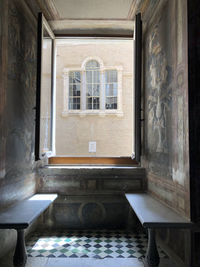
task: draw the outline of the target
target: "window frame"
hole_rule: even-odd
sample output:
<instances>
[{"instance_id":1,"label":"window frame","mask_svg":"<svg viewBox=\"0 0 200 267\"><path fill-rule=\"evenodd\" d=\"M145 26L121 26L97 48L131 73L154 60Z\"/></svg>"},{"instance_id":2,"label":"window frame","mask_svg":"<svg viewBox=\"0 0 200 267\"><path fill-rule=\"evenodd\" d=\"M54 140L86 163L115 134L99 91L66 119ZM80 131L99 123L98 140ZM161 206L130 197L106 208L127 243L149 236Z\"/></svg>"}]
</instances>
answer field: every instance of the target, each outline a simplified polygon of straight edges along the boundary
<instances>
[{"instance_id":1,"label":"window frame","mask_svg":"<svg viewBox=\"0 0 200 267\"><path fill-rule=\"evenodd\" d=\"M112 69L114 70L106 70L105 73L105 109L108 110L108 109L111 110L109 109L113 110L117 110L118 108L118 73L116 69ZM107 89L106 86L109 85L111 85L112 83L112 85L117 84L117 89L116 87L117 93L116 97L114 94L110 95L111 94L107 95L107 91L106 93ZM111 99L112 98L117 98L117 108L106 108L107 103L107 99ZM116 81L111 81L113 82L109 81L109 83L106 79L106 73L110 72L114 72L112 71L116 71L116 79L117 77Z\"/></svg>"},{"instance_id":2,"label":"window frame","mask_svg":"<svg viewBox=\"0 0 200 267\"><path fill-rule=\"evenodd\" d=\"M36 90L35 123L35 161L42 159L49 156L54 155L55 149L54 139L55 133L54 131L55 127L55 101L56 97L55 92L55 60L56 62L55 53L55 36L43 14L41 11L38 15L38 23L37 40L38 38L37 47L37 71ZM51 100L50 98L51 103L50 122L51 126L50 127L50 145L49 150L42 154L41 151L41 106L42 72L42 63L43 65L42 58L43 42L44 30L46 30L50 37L52 41L51 54L51 86L50 90L51 94Z\"/></svg>"},{"instance_id":3,"label":"window frame","mask_svg":"<svg viewBox=\"0 0 200 267\"><path fill-rule=\"evenodd\" d=\"M85 68L86 69L85 74L85 81L86 93L84 97L86 98L86 110L100 110L101 106L100 105L102 100L102 95L101 90L102 90L100 66L99 62L95 60L89 60L91 61L87 61ZM93 61L93 62L97 62L98 66L99 67L88 67L88 64ZM93 89L94 86L98 86L99 84L99 91L95 96ZM97 72L98 79L99 80L95 82L94 80L95 72ZM92 94L88 96L88 91L90 85L92 89ZM92 100L91 107L93 108L89 108L89 103L88 102L90 98ZM88 75L90 72L91 80L92 81L88 82ZM98 103L94 103L94 101L97 97L98 101ZM98 104L98 108L94 108L96 104L97 106Z\"/></svg>"},{"instance_id":4,"label":"window frame","mask_svg":"<svg viewBox=\"0 0 200 267\"><path fill-rule=\"evenodd\" d=\"M135 24L135 29L134 33L135 37L134 41L135 51L134 71L135 81L135 114L134 118L135 132L135 153L131 157L133 165L140 165L141 143L141 85L142 63L142 26L141 15L140 13L136 15ZM37 64L37 79L36 102L36 116L35 139L35 159L36 161L40 159L39 149L40 145L40 126L38 126L40 119L40 87L38 91L38 87L40 86L40 74L38 75L41 71L41 50L42 40L41 36L43 24L42 21L38 20L38 52L37 56L39 60ZM53 128L55 129L55 105L56 101L55 86L55 65L56 55L55 48L53 48L53 55L54 65L52 62L52 67L54 79L52 77L53 85L54 89L52 93L52 105L53 109L52 113L52 137L51 143L52 143L55 135ZM64 108L62 114L63 116L67 116L74 113L66 109L66 97L67 99L66 92L68 90L64 90L64 102L63 106ZM93 38L93 36L76 36L67 36L57 35L53 42L55 46L55 39L58 38L64 38L62 37L73 38L88 37ZM111 38L130 38L130 36L109 36ZM66 78L67 68L64 72L63 77L64 83L66 82ZM123 116L123 112L120 106L120 111L118 114L119 116ZM80 157L75 160L74 164L82 164L77 161L80 159ZM123 159L119 157L117 158L107 158L111 160ZM108 38L108 36L96 35L101 38ZM110 110L104 110L103 115L108 112L110 115ZM122 99L121 91L119 94L119 87L118 89L118 95ZM118 79L118 84L121 78L122 83L122 74ZM98 159L97 157L94 164L98 164ZM45 19L41 12L39 16ZM122 71L121 67L119 67L119 71L123 72ZM128 157L127 158L123 158L126 162L126 159L131 159ZM104 158L103 161L106 165L106 161ZM53 143L52 148L56 145ZM101 115L101 111L97 113ZM70 164L66 162L62 164ZM60 157L53 157L58 159ZM114 69L111 66L110 69ZM116 165L120 165L117 162ZM49 26L47 27L51 30ZM113 114L117 112L112 112ZM48 25L47 21L45 20L47 24Z\"/></svg>"},{"instance_id":5,"label":"window frame","mask_svg":"<svg viewBox=\"0 0 200 267\"><path fill-rule=\"evenodd\" d=\"M68 91L69 89L69 97L68 95L69 100L68 98L69 102L68 104L69 106L69 110L79 110L81 109L81 88L82 80L82 76L81 72L77 71L70 71L69 74L69 86ZM70 95L70 86L74 87L73 86L75 85L79 85L80 87L80 95L78 96L74 96L72 92L72 95ZM70 73L73 73L73 77L75 73L76 73L79 72L80 74L80 83L74 82L71 83L70 80ZM77 108L74 109L74 108L71 109L70 106L70 99L78 99L78 98L80 99L79 103L80 107L79 109ZM73 101L73 107L74 105L75 104ZM73 89L72 90L73 92Z\"/></svg>"}]
</instances>

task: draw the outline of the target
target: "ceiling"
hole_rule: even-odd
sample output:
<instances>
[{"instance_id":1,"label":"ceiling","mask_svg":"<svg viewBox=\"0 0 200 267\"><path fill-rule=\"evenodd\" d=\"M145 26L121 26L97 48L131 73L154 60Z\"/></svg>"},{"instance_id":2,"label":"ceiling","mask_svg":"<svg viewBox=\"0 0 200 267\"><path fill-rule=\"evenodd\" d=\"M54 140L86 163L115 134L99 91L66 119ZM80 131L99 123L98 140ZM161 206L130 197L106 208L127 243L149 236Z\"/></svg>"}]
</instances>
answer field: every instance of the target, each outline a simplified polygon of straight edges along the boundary
<instances>
[{"instance_id":1,"label":"ceiling","mask_svg":"<svg viewBox=\"0 0 200 267\"><path fill-rule=\"evenodd\" d=\"M55 8L57 9L60 19L112 19L116 20L121 19L127 19L129 14L129 11L132 5L133 1L134 0L54 0Z\"/></svg>"},{"instance_id":2,"label":"ceiling","mask_svg":"<svg viewBox=\"0 0 200 267\"><path fill-rule=\"evenodd\" d=\"M166 0L25 0L28 6L35 11L39 8L39 11L42 12L48 21L55 34L60 35L92 35L126 36L132 37L133 35L135 13L141 12L143 17L143 23L145 19L144 13L148 13L148 17L151 17L152 13L155 8L156 3L162 2Z\"/></svg>"}]
</instances>

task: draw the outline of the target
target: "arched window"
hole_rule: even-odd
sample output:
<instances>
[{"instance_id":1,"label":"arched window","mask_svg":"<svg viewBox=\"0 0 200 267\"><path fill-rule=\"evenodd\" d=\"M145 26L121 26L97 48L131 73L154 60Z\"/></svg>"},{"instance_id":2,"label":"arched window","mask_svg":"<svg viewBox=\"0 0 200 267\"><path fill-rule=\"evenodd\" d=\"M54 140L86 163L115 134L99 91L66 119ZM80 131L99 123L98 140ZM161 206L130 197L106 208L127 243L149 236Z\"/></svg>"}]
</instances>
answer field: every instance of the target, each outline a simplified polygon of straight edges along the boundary
<instances>
[{"instance_id":1,"label":"arched window","mask_svg":"<svg viewBox=\"0 0 200 267\"><path fill-rule=\"evenodd\" d=\"M91 60L87 62L86 67L86 109L100 109L100 67L99 63L95 60Z\"/></svg>"},{"instance_id":2,"label":"arched window","mask_svg":"<svg viewBox=\"0 0 200 267\"><path fill-rule=\"evenodd\" d=\"M64 80L64 110L62 114L66 117L69 113L72 114L97 114L101 115L110 114L115 114L121 116L123 115L122 108L122 66L105 66L100 58L94 57L95 58L90 57L85 59L80 67L75 69L69 68L65 68L63 76Z\"/></svg>"}]
</instances>

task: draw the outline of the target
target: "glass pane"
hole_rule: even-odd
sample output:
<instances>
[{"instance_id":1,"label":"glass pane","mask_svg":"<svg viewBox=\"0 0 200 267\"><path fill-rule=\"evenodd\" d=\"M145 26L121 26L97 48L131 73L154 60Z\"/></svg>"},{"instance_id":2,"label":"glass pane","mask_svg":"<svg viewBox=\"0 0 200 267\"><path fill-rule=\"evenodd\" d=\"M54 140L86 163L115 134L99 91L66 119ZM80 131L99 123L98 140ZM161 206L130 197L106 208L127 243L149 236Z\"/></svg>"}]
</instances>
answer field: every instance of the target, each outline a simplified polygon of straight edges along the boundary
<instances>
[{"instance_id":1,"label":"glass pane","mask_svg":"<svg viewBox=\"0 0 200 267\"><path fill-rule=\"evenodd\" d=\"M94 96L93 101L93 109L99 109L99 98L95 98Z\"/></svg>"},{"instance_id":2,"label":"glass pane","mask_svg":"<svg viewBox=\"0 0 200 267\"><path fill-rule=\"evenodd\" d=\"M80 85L74 84L73 87L73 96L80 96Z\"/></svg>"},{"instance_id":3,"label":"glass pane","mask_svg":"<svg viewBox=\"0 0 200 267\"><path fill-rule=\"evenodd\" d=\"M93 83L100 83L100 72L98 71L93 71Z\"/></svg>"},{"instance_id":4,"label":"glass pane","mask_svg":"<svg viewBox=\"0 0 200 267\"><path fill-rule=\"evenodd\" d=\"M74 72L74 76L75 80L76 83L80 83L81 81L81 73L79 72Z\"/></svg>"},{"instance_id":5,"label":"glass pane","mask_svg":"<svg viewBox=\"0 0 200 267\"><path fill-rule=\"evenodd\" d=\"M113 95L113 96L117 96L117 84L114 84Z\"/></svg>"},{"instance_id":6,"label":"glass pane","mask_svg":"<svg viewBox=\"0 0 200 267\"><path fill-rule=\"evenodd\" d=\"M80 109L80 98L78 97L70 97L69 100L69 110L75 110Z\"/></svg>"},{"instance_id":7,"label":"glass pane","mask_svg":"<svg viewBox=\"0 0 200 267\"><path fill-rule=\"evenodd\" d=\"M87 61L86 68L87 69L99 68L100 67L98 62L96 60L92 60L88 62Z\"/></svg>"},{"instance_id":8,"label":"glass pane","mask_svg":"<svg viewBox=\"0 0 200 267\"><path fill-rule=\"evenodd\" d=\"M73 96L73 85L71 83L69 86L69 96Z\"/></svg>"},{"instance_id":9,"label":"glass pane","mask_svg":"<svg viewBox=\"0 0 200 267\"><path fill-rule=\"evenodd\" d=\"M69 98L69 110L73 109L73 98Z\"/></svg>"},{"instance_id":10,"label":"glass pane","mask_svg":"<svg viewBox=\"0 0 200 267\"><path fill-rule=\"evenodd\" d=\"M106 96L117 96L117 89L114 87L116 87L115 84L107 84L106 87Z\"/></svg>"},{"instance_id":11,"label":"glass pane","mask_svg":"<svg viewBox=\"0 0 200 267\"><path fill-rule=\"evenodd\" d=\"M74 72L69 72L69 83L74 83Z\"/></svg>"},{"instance_id":12,"label":"glass pane","mask_svg":"<svg viewBox=\"0 0 200 267\"><path fill-rule=\"evenodd\" d=\"M93 96L99 96L100 94L100 85L98 84L94 85L93 86Z\"/></svg>"},{"instance_id":13,"label":"glass pane","mask_svg":"<svg viewBox=\"0 0 200 267\"><path fill-rule=\"evenodd\" d=\"M106 96L110 96L109 84L106 84Z\"/></svg>"},{"instance_id":14,"label":"glass pane","mask_svg":"<svg viewBox=\"0 0 200 267\"><path fill-rule=\"evenodd\" d=\"M74 71L72 72L73 71L69 72L69 81L70 85L72 83L81 83L81 73L78 71Z\"/></svg>"},{"instance_id":15,"label":"glass pane","mask_svg":"<svg viewBox=\"0 0 200 267\"><path fill-rule=\"evenodd\" d=\"M92 71L87 71L86 74L86 79L87 83L92 83Z\"/></svg>"},{"instance_id":16,"label":"glass pane","mask_svg":"<svg viewBox=\"0 0 200 267\"><path fill-rule=\"evenodd\" d=\"M106 100L106 109L117 109L117 97L107 97Z\"/></svg>"},{"instance_id":17,"label":"glass pane","mask_svg":"<svg viewBox=\"0 0 200 267\"><path fill-rule=\"evenodd\" d=\"M110 71L106 71L105 74L105 79L106 83L109 83L110 81Z\"/></svg>"},{"instance_id":18,"label":"glass pane","mask_svg":"<svg viewBox=\"0 0 200 267\"><path fill-rule=\"evenodd\" d=\"M111 77L110 81L113 82L117 82L117 71L116 70L112 70L111 73Z\"/></svg>"},{"instance_id":19,"label":"glass pane","mask_svg":"<svg viewBox=\"0 0 200 267\"><path fill-rule=\"evenodd\" d=\"M108 70L107 72L106 70L105 79L106 83L118 82L117 81L117 70Z\"/></svg>"},{"instance_id":20,"label":"glass pane","mask_svg":"<svg viewBox=\"0 0 200 267\"><path fill-rule=\"evenodd\" d=\"M87 84L87 96L92 96L92 84Z\"/></svg>"},{"instance_id":21,"label":"glass pane","mask_svg":"<svg viewBox=\"0 0 200 267\"><path fill-rule=\"evenodd\" d=\"M92 97L88 98L87 99L87 109L92 109Z\"/></svg>"}]
</instances>

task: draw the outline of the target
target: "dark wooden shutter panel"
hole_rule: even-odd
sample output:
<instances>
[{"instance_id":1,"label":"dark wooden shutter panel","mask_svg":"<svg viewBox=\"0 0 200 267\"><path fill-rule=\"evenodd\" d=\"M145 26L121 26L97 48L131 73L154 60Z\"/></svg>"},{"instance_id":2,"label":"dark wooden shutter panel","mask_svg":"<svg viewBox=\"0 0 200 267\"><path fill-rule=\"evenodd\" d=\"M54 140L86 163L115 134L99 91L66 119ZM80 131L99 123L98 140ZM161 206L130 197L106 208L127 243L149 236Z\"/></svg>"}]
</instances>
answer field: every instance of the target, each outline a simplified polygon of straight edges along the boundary
<instances>
[{"instance_id":1,"label":"dark wooden shutter panel","mask_svg":"<svg viewBox=\"0 0 200 267\"><path fill-rule=\"evenodd\" d=\"M135 55L134 60L135 60L134 64L135 76L135 159L138 163L140 161L141 149L141 81L142 61L142 28L141 13L140 13L136 15L135 22Z\"/></svg>"}]
</instances>

